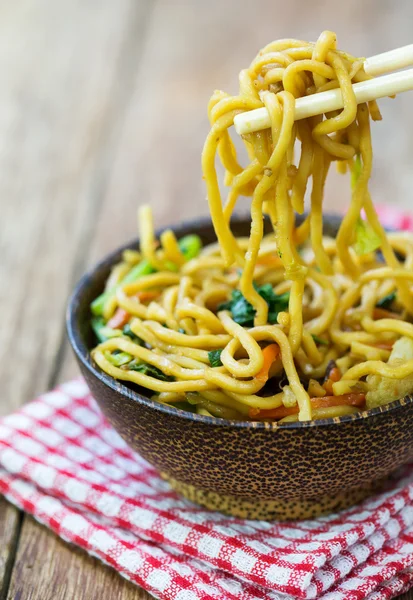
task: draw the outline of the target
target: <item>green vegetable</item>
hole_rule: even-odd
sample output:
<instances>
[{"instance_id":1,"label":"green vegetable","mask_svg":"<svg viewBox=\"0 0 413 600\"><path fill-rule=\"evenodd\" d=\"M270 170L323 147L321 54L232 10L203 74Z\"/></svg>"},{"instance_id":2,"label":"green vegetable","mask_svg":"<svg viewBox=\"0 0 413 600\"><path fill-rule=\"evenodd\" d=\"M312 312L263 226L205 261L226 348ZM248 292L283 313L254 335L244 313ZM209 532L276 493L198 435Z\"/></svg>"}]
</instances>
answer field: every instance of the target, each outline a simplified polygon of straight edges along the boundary
<instances>
[{"instance_id":1,"label":"green vegetable","mask_svg":"<svg viewBox=\"0 0 413 600\"><path fill-rule=\"evenodd\" d=\"M208 351L208 356L211 367L217 367L222 366L221 357L222 349L217 349L219 350Z\"/></svg>"},{"instance_id":2,"label":"green vegetable","mask_svg":"<svg viewBox=\"0 0 413 600\"><path fill-rule=\"evenodd\" d=\"M312 337L317 344L325 345L327 346L329 345L329 341L314 334L312 334Z\"/></svg>"},{"instance_id":3,"label":"green vegetable","mask_svg":"<svg viewBox=\"0 0 413 600\"><path fill-rule=\"evenodd\" d=\"M128 353L120 351L121 352L112 352L106 351L105 356L110 363L117 367L121 367L121 366L125 365L131 361L133 357Z\"/></svg>"},{"instance_id":4,"label":"green vegetable","mask_svg":"<svg viewBox=\"0 0 413 600\"><path fill-rule=\"evenodd\" d=\"M174 272L178 272L179 268L176 264L170 261L165 261L164 264L167 270Z\"/></svg>"},{"instance_id":5,"label":"green vegetable","mask_svg":"<svg viewBox=\"0 0 413 600\"><path fill-rule=\"evenodd\" d=\"M179 333L186 334L186 333L185 329L181 328L179 328L178 331Z\"/></svg>"},{"instance_id":6,"label":"green vegetable","mask_svg":"<svg viewBox=\"0 0 413 600\"><path fill-rule=\"evenodd\" d=\"M380 237L378 235L373 229L369 223L359 218L356 224L356 241L354 245L354 249L359 256L367 254L376 250L380 247L381 243Z\"/></svg>"},{"instance_id":7,"label":"green vegetable","mask_svg":"<svg viewBox=\"0 0 413 600\"><path fill-rule=\"evenodd\" d=\"M377 302L376 307L381 308L387 309L391 308L392 303L396 300L396 296L397 296L395 291L393 291L393 292L389 294L382 298Z\"/></svg>"},{"instance_id":8,"label":"green vegetable","mask_svg":"<svg viewBox=\"0 0 413 600\"><path fill-rule=\"evenodd\" d=\"M111 338L121 336L123 332L119 329L113 329L106 326L103 318L99 317L92 317L91 321L91 325L94 332L99 342L103 342Z\"/></svg>"},{"instance_id":9,"label":"green vegetable","mask_svg":"<svg viewBox=\"0 0 413 600\"><path fill-rule=\"evenodd\" d=\"M218 307L218 311L226 310L230 311L235 322L241 325L250 326L253 324L253 320L255 315L255 311L250 303L245 298L240 290L232 290L231 300L221 304Z\"/></svg>"},{"instance_id":10,"label":"green vegetable","mask_svg":"<svg viewBox=\"0 0 413 600\"><path fill-rule=\"evenodd\" d=\"M196 411L196 407L185 401L180 401L182 402L177 402L171 405L174 406L176 408L189 412L195 413Z\"/></svg>"},{"instance_id":11,"label":"green vegetable","mask_svg":"<svg viewBox=\"0 0 413 600\"><path fill-rule=\"evenodd\" d=\"M150 364L134 359L128 366L128 370L136 371L151 377L158 379L162 381L174 381L175 379L174 377L164 374L161 370L154 366Z\"/></svg>"},{"instance_id":12,"label":"green vegetable","mask_svg":"<svg viewBox=\"0 0 413 600\"><path fill-rule=\"evenodd\" d=\"M130 338L131 340L140 345L143 345L143 340L135 334L134 333L131 328L129 323L128 323L124 326L123 331L123 335L124 335Z\"/></svg>"},{"instance_id":13,"label":"green vegetable","mask_svg":"<svg viewBox=\"0 0 413 600\"><path fill-rule=\"evenodd\" d=\"M148 261L144 259L132 268L126 275L117 285L98 296L91 304L91 311L95 316L102 316L105 304L113 297L120 285L133 282L145 275L152 274L155 270ZM178 242L180 249L187 260L194 258L198 255L202 245L201 239L196 235L183 236ZM166 268L172 271L177 271L178 267L174 263L168 262Z\"/></svg>"},{"instance_id":14,"label":"green vegetable","mask_svg":"<svg viewBox=\"0 0 413 600\"><path fill-rule=\"evenodd\" d=\"M289 292L279 295L275 294L271 284L267 283L258 288L256 288L258 292L266 301L269 307L268 320L269 323L277 323L277 320L279 312L283 312L288 309L290 294Z\"/></svg>"},{"instance_id":15,"label":"green vegetable","mask_svg":"<svg viewBox=\"0 0 413 600\"><path fill-rule=\"evenodd\" d=\"M230 300L218 306L218 311L223 310L229 310L235 322L241 325L248 327L253 326L255 314L255 310L239 290L233 290L232 295ZM259 294L267 303L269 308L268 317L268 322L272 324L277 322L278 313L287 310L289 302L289 291L279 296L274 292L271 284L265 284L261 286L253 285Z\"/></svg>"},{"instance_id":16,"label":"green vegetable","mask_svg":"<svg viewBox=\"0 0 413 600\"><path fill-rule=\"evenodd\" d=\"M193 234L182 237L178 242L180 249L185 256L186 260L190 260L196 257L199 253L202 247L202 242L199 236L194 234Z\"/></svg>"},{"instance_id":17,"label":"green vegetable","mask_svg":"<svg viewBox=\"0 0 413 600\"><path fill-rule=\"evenodd\" d=\"M147 260L143 260L133 267L117 285L98 296L91 304L91 310L93 314L99 316L103 314L104 307L107 301L108 301L113 297L120 286L127 283L131 283L143 276L154 272L153 268Z\"/></svg>"}]
</instances>

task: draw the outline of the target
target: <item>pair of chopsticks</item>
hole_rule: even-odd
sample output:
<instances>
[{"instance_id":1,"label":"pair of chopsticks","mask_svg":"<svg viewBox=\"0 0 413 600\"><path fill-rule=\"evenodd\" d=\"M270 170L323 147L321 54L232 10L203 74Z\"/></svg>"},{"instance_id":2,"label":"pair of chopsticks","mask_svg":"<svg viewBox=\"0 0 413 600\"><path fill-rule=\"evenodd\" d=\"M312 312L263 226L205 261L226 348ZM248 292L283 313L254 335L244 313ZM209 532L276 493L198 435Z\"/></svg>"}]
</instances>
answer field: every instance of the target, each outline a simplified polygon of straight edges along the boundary
<instances>
[{"instance_id":1,"label":"pair of chopsticks","mask_svg":"<svg viewBox=\"0 0 413 600\"><path fill-rule=\"evenodd\" d=\"M373 79L355 83L353 87L358 104L397 94L413 89L413 69L391 73L405 67L413 65L413 44L403 47L368 58L363 63L365 73L370 76L382 75L386 72L390 74ZM298 120L343 108L343 101L341 92L339 88L299 98L295 101L295 120ZM239 135L250 133L271 127L271 123L266 107L261 108L239 114L234 119L234 125L236 130Z\"/></svg>"}]
</instances>

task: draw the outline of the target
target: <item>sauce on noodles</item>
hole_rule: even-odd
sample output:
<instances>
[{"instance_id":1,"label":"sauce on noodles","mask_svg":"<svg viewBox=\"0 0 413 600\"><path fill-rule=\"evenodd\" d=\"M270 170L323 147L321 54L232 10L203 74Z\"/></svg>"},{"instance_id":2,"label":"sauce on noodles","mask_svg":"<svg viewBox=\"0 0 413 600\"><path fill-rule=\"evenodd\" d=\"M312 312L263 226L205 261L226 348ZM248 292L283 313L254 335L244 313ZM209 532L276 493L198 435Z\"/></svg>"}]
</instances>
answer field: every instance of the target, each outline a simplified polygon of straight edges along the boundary
<instances>
[{"instance_id":1,"label":"sauce on noodles","mask_svg":"<svg viewBox=\"0 0 413 600\"><path fill-rule=\"evenodd\" d=\"M384 232L376 213L368 188L372 168L371 121L381 118L376 102L357 105L351 83L366 79L362 61L337 49L335 33L325 31L315 44L289 38L271 43L261 50L248 68L240 72L240 91L235 97L221 91L215 91L207 107L211 126L201 157L211 216L219 243L202 248L196 234L178 240L169 228L155 241L151 210L146 205L139 210L140 250L125 250L122 261L113 268L104 293L92 303L92 323L99 343L91 353L96 364L111 376L151 390L159 401L202 414L232 419L288 422L345 415L393 401L413 391L413 234ZM351 201L335 240L323 236L322 202L325 181L332 161L341 173L349 173ZM265 106L271 117L271 129L242 136L250 162L241 166L230 133L236 114ZM340 111L294 122L295 98L340 87L345 107ZM231 231L231 218L239 196L251 196L251 228L249 238L236 238ZM304 213L304 199L310 197L309 212L298 227L294 215ZM217 155L225 170L224 182L219 183L216 168ZM264 236L263 216L269 217L273 232ZM228 189L223 202L223 188Z\"/></svg>"}]
</instances>

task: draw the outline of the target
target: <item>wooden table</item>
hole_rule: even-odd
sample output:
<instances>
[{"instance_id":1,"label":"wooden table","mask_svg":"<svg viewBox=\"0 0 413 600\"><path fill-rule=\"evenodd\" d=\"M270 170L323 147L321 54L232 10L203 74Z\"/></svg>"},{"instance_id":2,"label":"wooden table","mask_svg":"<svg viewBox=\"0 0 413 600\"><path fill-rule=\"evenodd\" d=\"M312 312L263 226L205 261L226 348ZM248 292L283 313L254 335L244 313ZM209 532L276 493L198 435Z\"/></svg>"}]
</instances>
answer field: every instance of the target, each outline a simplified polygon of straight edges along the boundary
<instances>
[{"instance_id":1,"label":"wooden table","mask_svg":"<svg viewBox=\"0 0 413 600\"><path fill-rule=\"evenodd\" d=\"M213 88L236 89L237 73L266 41L289 35L313 40L324 26L336 30L342 46L356 54L367 55L412 42L413 4L410 0L314 0L310 3L297 0L102 0L1 0L0 7L0 347L1 414L8 413L41 392L77 373L66 339L63 316L67 297L79 276L103 254L136 234L135 214L138 203L151 201L158 226L208 213L200 170L200 152L207 130L206 103ZM0 499L0 600L94 600L135 600L149 597L94 559L59 540L45 528ZM372 191L377 202L393 202L403 207L411 206L413 138L412 94L382 102L384 122L374 126L376 158ZM348 183L334 178L328 189L327 207L342 210L348 201Z\"/></svg>"}]
</instances>

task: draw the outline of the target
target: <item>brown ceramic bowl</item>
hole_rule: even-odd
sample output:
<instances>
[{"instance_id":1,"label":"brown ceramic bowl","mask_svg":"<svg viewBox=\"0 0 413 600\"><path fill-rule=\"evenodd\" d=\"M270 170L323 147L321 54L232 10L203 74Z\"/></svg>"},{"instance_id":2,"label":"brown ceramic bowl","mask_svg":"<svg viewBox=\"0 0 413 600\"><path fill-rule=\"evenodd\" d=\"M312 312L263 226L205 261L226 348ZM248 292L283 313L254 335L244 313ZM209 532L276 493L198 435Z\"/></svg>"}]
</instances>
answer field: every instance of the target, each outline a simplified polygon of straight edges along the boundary
<instances>
[{"instance_id":1,"label":"brown ceramic bowl","mask_svg":"<svg viewBox=\"0 0 413 600\"><path fill-rule=\"evenodd\" d=\"M358 414L315 421L280 424L232 421L193 414L149 400L143 389L141 394L102 372L92 361L89 353L93 340L90 324L90 302L101 292L112 265L119 261L123 249L136 246L137 240L114 252L81 279L69 302L67 317L68 335L81 370L97 402L114 427L130 446L156 467L175 489L192 500L209 508L248 518L273 519L308 518L341 509L359 501L381 487L390 474L413 457L413 397L407 397L386 406ZM180 226L173 229L178 237L194 232L200 235L205 244L216 240L209 218ZM250 221L239 216L233 223L235 235L248 235ZM324 228L327 234L335 235L339 224L339 217L328 217Z\"/></svg>"}]
</instances>

